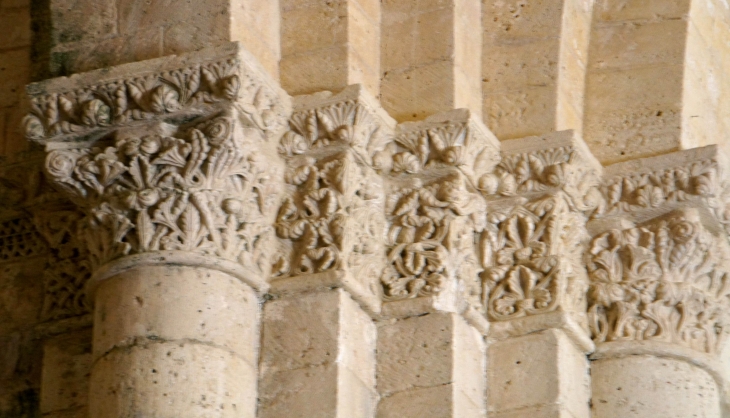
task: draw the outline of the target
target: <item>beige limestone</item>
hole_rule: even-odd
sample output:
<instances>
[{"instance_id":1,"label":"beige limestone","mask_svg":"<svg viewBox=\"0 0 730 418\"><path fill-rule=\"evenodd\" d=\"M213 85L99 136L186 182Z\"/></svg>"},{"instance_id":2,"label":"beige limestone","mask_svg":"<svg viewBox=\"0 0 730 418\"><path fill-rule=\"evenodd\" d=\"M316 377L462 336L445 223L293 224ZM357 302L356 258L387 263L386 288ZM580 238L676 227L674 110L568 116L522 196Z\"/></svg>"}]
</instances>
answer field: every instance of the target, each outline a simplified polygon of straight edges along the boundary
<instances>
[{"instance_id":1,"label":"beige limestone","mask_svg":"<svg viewBox=\"0 0 730 418\"><path fill-rule=\"evenodd\" d=\"M47 46L49 58L47 71L52 75L63 75L173 54L183 53L230 41L241 41L246 43L272 77L278 78L280 53L279 9L277 0L265 1L247 0L232 2L225 0L208 1L204 4L190 0L171 0L148 2L129 0L111 1L113 0L71 2L64 0L54 0L49 2L50 15L42 22L50 40Z\"/></svg>"},{"instance_id":2,"label":"beige limestone","mask_svg":"<svg viewBox=\"0 0 730 418\"><path fill-rule=\"evenodd\" d=\"M580 417L588 417L591 393L587 359L582 350L578 349L561 330L549 330L492 343L489 347L488 407L490 416L507 417L561 417L565 416Z\"/></svg>"},{"instance_id":3,"label":"beige limestone","mask_svg":"<svg viewBox=\"0 0 730 418\"><path fill-rule=\"evenodd\" d=\"M45 169L58 194L39 174L44 152L22 154L0 163L0 417L254 416L509 417L719 416L729 411L725 336L730 323L727 264L730 205L724 150L730 110L727 45L730 10L724 0L400 1L349 0L63 1L0 0L0 155L26 150L20 131L47 147ZM27 103L19 87L31 81L93 68L100 70L31 84ZM94 345L90 347L91 302L95 302Z\"/></svg>"},{"instance_id":4,"label":"beige limestone","mask_svg":"<svg viewBox=\"0 0 730 418\"><path fill-rule=\"evenodd\" d=\"M387 320L378 324L377 373L380 401L378 405L378 417L418 417L424 414L434 417L486 417L485 397L486 383L486 346L482 336L458 314L435 312L426 315L400 319Z\"/></svg>"},{"instance_id":5,"label":"beige limestone","mask_svg":"<svg viewBox=\"0 0 730 418\"><path fill-rule=\"evenodd\" d=\"M40 411L45 416L83 416L82 414L88 414L89 377L93 361L92 354L92 339L91 330L86 329L59 335L46 340L44 347L43 366L41 388Z\"/></svg>"},{"instance_id":6,"label":"beige limestone","mask_svg":"<svg viewBox=\"0 0 730 418\"><path fill-rule=\"evenodd\" d=\"M712 418L721 416L719 405L720 395L715 381L706 371L685 362L669 358L658 358L646 355L596 360L592 362L591 374L593 385L592 416L598 418L619 416L624 417L688 417L692 416Z\"/></svg>"},{"instance_id":7,"label":"beige limestone","mask_svg":"<svg viewBox=\"0 0 730 418\"><path fill-rule=\"evenodd\" d=\"M381 86L383 107L398 121L410 121L419 120L433 114L459 108L465 108L477 115L481 114L479 52L482 43L477 28L481 27L479 19L481 7L479 0L426 1L422 2L389 0L382 3L383 14L381 54L382 58L382 75Z\"/></svg>"},{"instance_id":8,"label":"beige limestone","mask_svg":"<svg viewBox=\"0 0 730 418\"><path fill-rule=\"evenodd\" d=\"M199 416L255 416L256 370L259 304L255 294L250 287L225 273L203 268L162 266L137 267L100 282L94 296L94 364L91 376L90 411L92 417L140 415L177 417L189 413Z\"/></svg>"},{"instance_id":9,"label":"beige limestone","mask_svg":"<svg viewBox=\"0 0 730 418\"><path fill-rule=\"evenodd\" d=\"M259 404L259 417L307 417L316 416L339 417L374 417L376 399L375 386L375 326L372 320L352 298L342 289L285 296L267 302L264 306Z\"/></svg>"},{"instance_id":10,"label":"beige limestone","mask_svg":"<svg viewBox=\"0 0 730 418\"><path fill-rule=\"evenodd\" d=\"M281 74L282 86L292 95L309 94L324 90L339 91L352 84L361 84L373 95L377 96L380 91L380 24L380 3L375 0L341 0L329 2L281 0Z\"/></svg>"},{"instance_id":11,"label":"beige limestone","mask_svg":"<svg viewBox=\"0 0 730 418\"><path fill-rule=\"evenodd\" d=\"M500 140L511 139L557 131L571 129L582 132L586 66L588 58L588 43L593 2L585 0L539 1L490 1L483 1L482 19L484 28L482 58L483 120Z\"/></svg>"}]
</instances>

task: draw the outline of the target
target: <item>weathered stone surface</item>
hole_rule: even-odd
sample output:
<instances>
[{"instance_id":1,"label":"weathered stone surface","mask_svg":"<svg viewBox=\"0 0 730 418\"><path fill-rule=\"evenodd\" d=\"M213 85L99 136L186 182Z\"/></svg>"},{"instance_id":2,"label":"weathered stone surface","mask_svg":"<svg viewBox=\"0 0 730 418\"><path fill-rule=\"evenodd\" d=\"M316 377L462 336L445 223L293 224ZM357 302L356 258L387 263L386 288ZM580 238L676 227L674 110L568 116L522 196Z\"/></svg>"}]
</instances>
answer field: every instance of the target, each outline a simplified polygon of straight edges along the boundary
<instances>
[{"instance_id":1,"label":"weathered stone surface","mask_svg":"<svg viewBox=\"0 0 730 418\"><path fill-rule=\"evenodd\" d=\"M657 416L676 417L700 416L710 418L721 416L719 405L720 395L714 379L705 371L688 363L669 358L659 358L644 355L612 359L603 359L592 362L592 416L599 418L619 416L626 417L653 417Z\"/></svg>"},{"instance_id":2,"label":"weathered stone surface","mask_svg":"<svg viewBox=\"0 0 730 418\"><path fill-rule=\"evenodd\" d=\"M406 417L499 417L730 416L730 368L728 364L730 182L726 174L730 107L730 9L724 0L407 0L282 0L50 1L0 0L0 155L19 154L0 166L0 417L107 418L135 416ZM43 153L21 138L23 134L46 147L46 171L55 191L39 176ZM30 84L28 102L19 87L30 81L61 74L70 76Z\"/></svg>"}]
</instances>

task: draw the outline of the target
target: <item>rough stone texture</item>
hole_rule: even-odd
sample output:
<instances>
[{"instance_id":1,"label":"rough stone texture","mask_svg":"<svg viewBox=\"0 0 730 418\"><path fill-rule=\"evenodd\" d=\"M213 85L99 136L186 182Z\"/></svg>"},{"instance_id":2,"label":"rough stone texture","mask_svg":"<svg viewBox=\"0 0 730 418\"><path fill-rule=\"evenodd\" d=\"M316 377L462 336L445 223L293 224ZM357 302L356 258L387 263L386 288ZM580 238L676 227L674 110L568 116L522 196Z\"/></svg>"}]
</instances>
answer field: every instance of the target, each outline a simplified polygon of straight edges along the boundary
<instances>
[{"instance_id":1,"label":"rough stone texture","mask_svg":"<svg viewBox=\"0 0 730 418\"><path fill-rule=\"evenodd\" d=\"M485 124L502 140L542 134L559 130L574 129L581 133L583 123L584 79L588 57L588 45L593 0L562 0L558 1L484 1L483 19L484 33L482 56L483 117Z\"/></svg>"},{"instance_id":2,"label":"rough stone texture","mask_svg":"<svg viewBox=\"0 0 730 418\"><path fill-rule=\"evenodd\" d=\"M548 330L537 333L495 342L490 344L488 354L489 361L488 378L488 408L490 416L505 417L589 417L590 381L588 370L588 361L584 353L576 347L561 330Z\"/></svg>"},{"instance_id":3,"label":"rough stone texture","mask_svg":"<svg viewBox=\"0 0 730 418\"><path fill-rule=\"evenodd\" d=\"M18 127L22 118L23 94L23 86L32 80L31 61L31 15L29 2L8 0L0 2L0 25L3 29L3 34L0 38L0 77L3 81L0 85L0 156L11 155L28 149L28 143L22 139L22 135Z\"/></svg>"},{"instance_id":4,"label":"rough stone texture","mask_svg":"<svg viewBox=\"0 0 730 418\"><path fill-rule=\"evenodd\" d=\"M586 95L585 128L586 139L599 160L605 163L615 162L717 143L725 148L725 142L716 139L727 135L726 115L728 107L728 78L724 65L730 55L725 41L730 17L730 11L723 1L677 1L636 3L626 4L605 0L596 3L591 43Z\"/></svg>"},{"instance_id":5,"label":"rough stone texture","mask_svg":"<svg viewBox=\"0 0 730 418\"><path fill-rule=\"evenodd\" d=\"M40 412L45 416L88 416L89 379L92 363L92 334L90 329L84 329L49 338L44 345L42 380L41 385Z\"/></svg>"},{"instance_id":6,"label":"rough stone texture","mask_svg":"<svg viewBox=\"0 0 730 418\"><path fill-rule=\"evenodd\" d=\"M382 60L382 76L381 85L383 106L397 121L408 121L419 120L436 113L458 108L466 108L478 115L481 111L479 53L481 42L478 30L472 29L481 27L479 20L481 6L479 0L417 1L386 0L382 4L383 21L381 50Z\"/></svg>"},{"instance_id":7,"label":"rough stone texture","mask_svg":"<svg viewBox=\"0 0 730 418\"><path fill-rule=\"evenodd\" d=\"M434 417L486 417L485 398L486 382L485 378L486 360L486 346L482 336L459 315L450 313L431 313L426 315L396 320L389 320L378 324L377 373L378 392L381 398L378 407L378 417L415 417L427 415Z\"/></svg>"},{"instance_id":8,"label":"rough stone texture","mask_svg":"<svg viewBox=\"0 0 730 418\"><path fill-rule=\"evenodd\" d=\"M638 417L655 417L659 416L671 418L698 417L709 418L720 417L719 400L720 396L715 380L706 371L680 360L642 355L598 360L592 362L591 368L592 386L592 417L603 418L620 416L629 418Z\"/></svg>"},{"instance_id":9,"label":"rough stone texture","mask_svg":"<svg viewBox=\"0 0 730 418\"><path fill-rule=\"evenodd\" d=\"M267 302L264 306L263 330L261 352L261 375L259 401L259 416L268 418L325 416L342 418L355 416L373 417L376 399L375 386L375 326L372 320L352 298L342 289L286 296Z\"/></svg>"},{"instance_id":10,"label":"rough stone texture","mask_svg":"<svg viewBox=\"0 0 730 418\"><path fill-rule=\"evenodd\" d=\"M277 0L263 2L254 0L231 2L227 0L213 0L206 2L204 8L195 0L169 0L148 2L132 0L75 1L59 0L48 0L46 15L36 23L42 28L47 50L40 53L48 56L47 71L52 76L66 75L119 64L186 52L229 41L242 41L250 45L250 50L273 77L278 78L278 63L280 56L279 9Z\"/></svg>"},{"instance_id":11,"label":"rough stone texture","mask_svg":"<svg viewBox=\"0 0 730 418\"><path fill-rule=\"evenodd\" d=\"M282 85L291 95L308 94L324 90L338 91L352 84L361 84L373 95L377 96L380 91L380 5L377 0L340 0L328 2L288 0L280 0L282 17L281 61Z\"/></svg>"},{"instance_id":12,"label":"rough stone texture","mask_svg":"<svg viewBox=\"0 0 730 418\"><path fill-rule=\"evenodd\" d=\"M93 417L140 415L176 417L186 414L197 416L255 416L256 369L259 302L250 287L227 274L204 268L151 266L132 269L101 282L95 293L94 328L94 364L91 377L90 412Z\"/></svg>"},{"instance_id":13,"label":"rough stone texture","mask_svg":"<svg viewBox=\"0 0 730 418\"><path fill-rule=\"evenodd\" d=\"M730 193L727 158L730 8L724 0L403 0L159 1L125 0L0 0L0 156L0 190L0 418L126 418L130 416L403 417L519 417L730 416L730 373L725 336L730 328ZM94 72L29 84L30 104L21 93L23 83L95 68ZM20 138L20 124L28 138L47 146L45 153ZM265 313L264 336L260 336L261 304Z\"/></svg>"}]
</instances>

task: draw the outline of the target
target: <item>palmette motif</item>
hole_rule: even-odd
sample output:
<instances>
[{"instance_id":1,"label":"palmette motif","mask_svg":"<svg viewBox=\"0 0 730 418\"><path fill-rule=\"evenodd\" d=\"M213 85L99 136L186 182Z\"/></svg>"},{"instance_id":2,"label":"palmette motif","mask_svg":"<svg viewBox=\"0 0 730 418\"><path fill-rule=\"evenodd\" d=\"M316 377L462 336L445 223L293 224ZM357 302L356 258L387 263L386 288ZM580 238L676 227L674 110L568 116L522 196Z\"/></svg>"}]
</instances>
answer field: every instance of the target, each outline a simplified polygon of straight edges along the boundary
<instances>
[{"instance_id":1,"label":"palmette motif","mask_svg":"<svg viewBox=\"0 0 730 418\"><path fill-rule=\"evenodd\" d=\"M276 277L287 277L330 272L345 273L358 282L370 294L380 294L379 289L375 288L384 264L383 238L385 229L383 209L384 194L381 179L372 167L372 150L388 138L374 112L361 97L352 98L295 112L290 121L291 128L281 139L278 150L287 163L288 168L285 179L289 192L278 212L275 225L278 237L282 240L281 254L275 262L272 273Z\"/></svg>"},{"instance_id":2,"label":"palmette motif","mask_svg":"<svg viewBox=\"0 0 730 418\"><path fill-rule=\"evenodd\" d=\"M266 221L264 214L271 212L278 189L275 179L278 174L274 166L269 165L246 145L252 141L237 126L240 122L234 113L213 118L185 131L183 137L152 134L139 137L115 134L114 144L107 147L50 151L46 160L46 171L56 183L67 191L69 196L88 211L89 215L82 229L82 235L88 244L92 269L125 255L161 250L175 250L199 252L234 261L268 275L268 241L273 231Z\"/></svg>"},{"instance_id":3,"label":"palmette motif","mask_svg":"<svg viewBox=\"0 0 730 418\"><path fill-rule=\"evenodd\" d=\"M558 309L577 312L585 309L585 290L587 286L584 268L581 263L582 243L587 238L584 230L585 216L570 209L569 197L559 194L517 206L506 212L490 213L487 218L487 225L481 238L481 254L484 270L482 274L483 290L482 295L489 317L494 320L504 320L554 311Z\"/></svg>"},{"instance_id":4,"label":"palmette motif","mask_svg":"<svg viewBox=\"0 0 730 418\"><path fill-rule=\"evenodd\" d=\"M706 231L699 222L679 214L667 220L652 221L649 225L623 230L612 230L595 237L590 247L588 265L591 284L588 295L590 328L595 341L652 340L678 344L709 353L717 353L727 333L730 310L730 279L723 268L725 250L722 243Z\"/></svg>"}]
</instances>

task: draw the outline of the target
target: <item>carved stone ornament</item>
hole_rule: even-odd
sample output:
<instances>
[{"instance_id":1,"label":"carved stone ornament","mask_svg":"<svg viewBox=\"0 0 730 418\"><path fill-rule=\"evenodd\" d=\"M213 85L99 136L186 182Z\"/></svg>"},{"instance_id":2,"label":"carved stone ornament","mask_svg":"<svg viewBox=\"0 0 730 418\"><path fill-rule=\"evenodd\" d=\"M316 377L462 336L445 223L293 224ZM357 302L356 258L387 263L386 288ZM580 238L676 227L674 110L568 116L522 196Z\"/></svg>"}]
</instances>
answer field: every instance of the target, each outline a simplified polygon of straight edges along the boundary
<instances>
[{"instance_id":1,"label":"carved stone ornament","mask_svg":"<svg viewBox=\"0 0 730 418\"><path fill-rule=\"evenodd\" d=\"M144 61L30 84L27 88L31 101L31 111L23 121L26 137L37 142L60 141L70 138L97 137L120 126L128 125L138 121L163 120L206 114L219 105L232 102L249 124L265 132L267 136L277 136L283 129L290 110L287 102L282 100L280 89L272 80L262 76L265 72L251 55L235 42L189 54Z\"/></svg>"},{"instance_id":2,"label":"carved stone ornament","mask_svg":"<svg viewBox=\"0 0 730 418\"><path fill-rule=\"evenodd\" d=\"M639 221L684 207L705 207L725 229L726 233L730 234L730 181L724 168L728 166L728 161L715 144L707 147L685 150L660 156L614 164L606 168L606 176L600 188L606 203L604 208L594 214L594 218L617 216L625 216Z\"/></svg>"},{"instance_id":3,"label":"carved stone ornament","mask_svg":"<svg viewBox=\"0 0 730 418\"><path fill-rule=\"evenodd\" d=\"M47 156L46 171L55 183L66 190L71 198L90 210L90 215L83 230L94 269L110 261L129 254L163 250L199 252L258 268L261 273L268 274L266 248L272 231L265 221L265 214L270 213L277 193L276 170L251 149L236 113L232 111L178 132L167 132L173 126L161 126L157 133L151 128L128 135L118 131L111 146L51 151Z\"/></svg>"},{"instance_id":4,"label":"carved stone ornament","mask_svg":"<svg viewBox=\"0 0 730 418\"><path fill-rule=\"evenodd\" d=\"M474 236L484 228L487 204L475 188L475 181L481 174L493 169L498 157L496 139L464 109L435 115L422 122L401 124L395 138L379 155L379 168L388 174L389 191L385 209L388 221L387 248L387 266L381 279L385 302L422 297L433 297L453 304L462 299L477 308L480 303L480 288L478 276L481 270Z\"/></svg>"},{"instance_id":5,"label":"carved stone ornament","mask_svg":"<svg viewBox=\"0 0 730 418\"><path fill-rule=\"evenodd\" d=\"M47 88L68 85L76 76L89 85L69 93L52 93L33 99L45 106L44 114L56 112L51 101L66 97L65 111L49 116L42 131L29 132L31 138L45 143L48 151L44 168L51 181L87 213L78 233L87 244L91 270L96 271L103 265L128 255L164 251L179 251L226 260L242 266L258 277L269 276L273 216L279 197L282 174L271 136L275 136L289 105L283 92L273 88L251 57L236 44L178 57L171 57L115 67L106 72L95 72L47 82ZM110 108L111 118L83 118L86 98L92 97ZM134 74L118 82L98 81L129 73ZM82 117L80 126L71 117Z\"/></svg>"},{"instance_id":6,"label":"carved stone ornament","mask_svg":"<svg viewBox=\"0 0 730 418\"><path fill-rule=\"evenodd\" d=\"M278 152L287 162L288 169L285 176L289 194L279 209L276 221L276 231L283 244L280 256L274 265L273 274L278 279L305 275L330 274L348 277L344 280L354 281L349 290L365 298L376 296L379 300L380 290L377 285L384 264L385 252L383 244L385 225L383 209L384 191L381 177L374 171L372 156L374 147L382 146L390 137L389 133L394 123L359 86L353 86L334 96L319 94L295 98L296 110L291 119L291 129L281 139Z\"/></svg>"},{"instance_id":7,"label":"carved stone ornament","mask_svg":"<svg viewBox=\"0 0 730 418\"><path fill-rule=\"evenodd\" d=\"M47 265L44 274L45 295L42 316L43 320L52 320L75 316L83 315L90 312L90 305L86 295L85 286L91 275L86 246L84 241L78 238L79 228L83 219L83 214L76 210L59 209L52 211L35 211L33 221L40 234L44 237L50 248Z\"/></svg>"},{"instance_id":8,"label":"carved stone ornament","mask_svg":"<svg viewBox=\"0 0 730 418\"><path fill-rule=\"evenodd\" d=\"M555 311L583 312L585 308L585 292L587 285L585 270L582 264L583 243L587 238L584 225L586 218L581 212L571 210L570 198L563 193L518 205L509 210L489 213L481 242L481 253L484 270L482 274L484 304L491 320L505 320Z\"/></svg>"},{"instance_id":9,"label":"carved stone ornament","mask_svg":"<svg viewBox=\"0 0 730 418\"><path fill-rule=\"evenodd\" d=\"M644 225L622 230L611 230L595 237L590 246L588 264L591 286L588 294L590 327L594 341L653 340L678 344L708 353L717 353L727 333L730 316L730 278L725 270L727 247L725 242L709 233L698 220L696 211L690 210L683 213L675 213L664 219L654 220Z\"/></svg>"},{"instance_id":10,"label":"carved stone ornament","mask_svg":"<svg viewBox=\"0 0 730 418\"><path fill-rule=\"evenodd\" d=\"M570 198L570 202L576 211L588 212L603 208L603 198L598 190L601 174L601 165L592 155L585 143L571 130L552 133L540 136L504 141L502 145L501 159L493 171L480 177L477 188L490 200L515 196L530 198L541 195L559 192Z\"/></svg>"}]
</instances>

